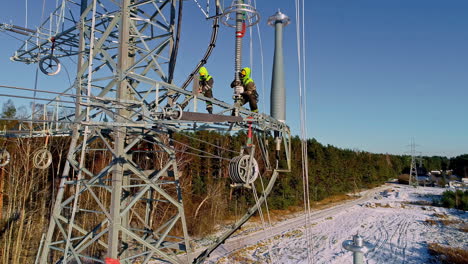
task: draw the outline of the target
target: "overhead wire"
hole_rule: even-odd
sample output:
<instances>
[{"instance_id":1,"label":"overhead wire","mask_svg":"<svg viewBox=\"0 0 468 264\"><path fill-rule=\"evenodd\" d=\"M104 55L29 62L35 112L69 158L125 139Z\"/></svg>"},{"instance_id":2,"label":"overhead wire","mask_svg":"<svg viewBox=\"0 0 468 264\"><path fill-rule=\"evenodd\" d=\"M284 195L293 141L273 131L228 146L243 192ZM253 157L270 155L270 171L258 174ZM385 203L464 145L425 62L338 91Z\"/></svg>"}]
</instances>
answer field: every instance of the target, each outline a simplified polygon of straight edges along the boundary
<instances>
[{"instance_id":1,"label":"overhead wire","mask_svg":"<svg viewBox=\"0 0 468 264\"><path fill-rule=\"evenodd\" d=\"M220 7L220 3L219 0L215 1L215 6L216 13L214 17L213 18L212 30L210 38L210 42L208 47L203 57L198 63L197 65L189 75L188 77L180 87L182 89L186 89L187 87L192 81L194 77L202 66L206 64L213 51L216 46L217 36L218 38L219 24L219 15L221 15L222 7ZM177 95L173 97L173 101L176 101L180 95ZM157 101L161 102L161 98ZM205 11L200 7L202 9L203 13Z\"/></svg>"},{"instance_id":2,"label":"overhead wire","mask_svg":"<svg viewBox=\"0 0 468 264\"><path fill-rule=\"evenodd\" d=\"M28 0L25 0L25 28L28 28Z\"/></svg>"},{"instance_id":3,"label":"overhead wire","mask_svg":"<svg viewBox=\"0 0 468 264\"><path fill-rule=\"evenodd\" d=\"M254 54L253 47L253 40L252 27L249 27L249 54L250 52L249 60L249 64L251 69L253 69L253 58ZM249 22L251 23L252 19L251 18Z\"/></svg>"},{"instance_id":4,"label":"overhead wire","mask_svg":"<svg viewBox=\"0 0 468 264\"><path fill-rule=\"evenodd\" d=\"M209 155L209 157L219 159L226 160L230 161L232 159L228 158L225 158L218 155L216 155L206 151L192 147L191 146L181 142L174 139L170 139L170 141L171 141L178 144L193 150L195 150L205 154ZM199 154L191 153L186 152L189 154L197 155ZM181 150L180 152L182 152Z\"/></svg>"},{"instance_id":5,"label":"overhead wire","mask_svg":"<svg viewBox=\"0 0 468 264\"><path fill-rule=\"evenodd\" d=\"M192 136L190 136L184 133L180 133L179 135L189 138L196 141L201 142L205 144L209 145L222 150L237 154L240 154L240 152L224 148L214 144L208 142L204 140L202 140ZM165 126L166 128L175 132L176 132L176 130L168 126Z\"/></svg>"},{"instance_id":6,"label":"overhead wire","mask_svg":"<svg viewBox=\"0 0 468 264\"><path fill-rule=\"evenodd\" d=\"M259 23L256 24L257 33L259 41L260 53L261 73L261 78L262 84L261 88L262 94L262 98L267 98L265 96L265 79L264 60L264 56L263 45ZM266 112L266 107L265 103L261 105L264 113ZM255 0L253 1L255 9L257 9L257 5ZM265 101L266 103L266 100L264 99Z\"/></svg>"},{"instance_id":7,"label":"overhead wire","mask_svg":"<svg viewBox=\"0 0 468 264\"><path fill-rule=\"evenodd\" d=\"M263 212L260 203L258 206L259 213L262 223L262 227L265 232L266 232L270 231L273 227L270 214L268 203L266 198L264 199L266 214L267 214L268 222L268 226L266 223L263 216ZM270 260L273 263L278 263L278 262L275 255L270 243L267 244L269 252ZM254 195L255 201L258 205L259 201L258 197L254 183L252 183L252 187ZM263 174L260 174L260 180L262 189L262 193L264 193L265 189L263 181ZM258 142L258 137L256 134L256 136Z\"/></svg>"},{"instance_id":8,"label":"overhead wire","mask_svg":"<svg viewBox=\"0 0 468 264\"><path fill-rule=\"evenodd\" d=\"M256 25L257 33L259 40L260 53L261 75L261 84L262 98L265 98L265 80L264 67L263 46L260 30L258 22ZM263 215L263 211L260 203L258 206L258 211L262 224L262 229L266 232L272 228L272 225L267 199L265 199L265 209L267 214L268 220L268 225L267 225ZM249 29L249 35L250 39L249 43L250 61L250 68L253 69L254 67L254 63L253 34L253 30L251 26ZM255 201L258 205L259 201L258 196L255 185L252 182L252 188ZM269 255L272 262L277 263L274 253L271 248L270 243L268 246L270 253ZM262 189L263 193L265 190L262 178L262 175L260 175ZM257 8L256 0L252 0L253 4L256 10ZM265 108L265 104L262 104L262 111L266 112ZM249 22L252 23L252 17Z\"/></svg>"},{"instance_id":9,"label":"overhead wire","mask_svg":"<svg viewBox=\"0 0 468 264\"><path fill-rule=\"evenodd\" d=\"M308 133L306 124L307 116L307 82L306 73L307 69L306 56L306 51L305 28L305 2L306 1L302 0L302 55L302 59L303 75L302 73L303 83L303 124L302 122L304 133L304 139L308 140L307 139L307 135ZM306 174L308 179L308 170L307 141L304 145L305 151L304 149L304 154L306 158L305 174ZM310 216L310 194L309 183L307 180L307 184L306 188L307 192L308 210Z\"/></svg>"},{"instance_id":10,"label":"overhead wire","mask_svg":"<svg viewBox=\"0 0 468 264\"><path fill-rule=\"evenodd\" d=\"M8 36L13 38L19 41L23 42L25 41L17 37L12 34L11 34L6 31L0 31L1 32L7 35Z\"/></svg>"},{"instance_id":11,"label":"overhead wire","mask_svg":"<svg viewBox=\"0 0 468 264\"><path fill-rule=\"evenodd\" d=\"M36 91L38 87L39 69L39 64L37 64L35 74L34 88L33 97L34 98L33 100L31 112L31 120L35 119L34 118L36 101L37 91ZM42 7L41 19L40 23L42 23L44 15L45 10L46 0L43 0ZM27 3L26 5L26 26L25 26L27 29L27 19L28 15L27 10ZM38 52L37 56L40 57L40 47ZM26 48L28 42L26 40ZM27 2L27 0L26 0L26 4Z\"/></svg>"},{"instance_id":12,"label":"overhead wire","mask_svg":"<svg viewBox=\"0 0 468 264\"><path fill-rule=\"evenodd\" d=\"M305 235L307 247L308 248L307 255L308 263L312 263L311 250L311 236L309 228L310 226L310 202L309 187L307 145L306 111L307 101L305 90L306 90L305 82L306 78L305 43L305 17L305 10L304 0L295 0L296 31L296 36L298 71L299 102L300 106L301 146L302 166L303 188L304 209L305 211L304 215L305 219Z\"/></svg>"}]
</instances>

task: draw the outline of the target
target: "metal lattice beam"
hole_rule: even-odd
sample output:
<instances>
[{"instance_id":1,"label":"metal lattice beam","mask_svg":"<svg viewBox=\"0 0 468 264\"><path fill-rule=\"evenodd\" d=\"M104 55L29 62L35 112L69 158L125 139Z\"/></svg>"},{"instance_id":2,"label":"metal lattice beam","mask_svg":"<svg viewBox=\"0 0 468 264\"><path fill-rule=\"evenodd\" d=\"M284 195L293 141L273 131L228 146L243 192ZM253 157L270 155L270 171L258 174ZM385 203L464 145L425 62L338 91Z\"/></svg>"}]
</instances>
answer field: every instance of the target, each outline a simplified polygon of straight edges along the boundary
<instances>
[{"instance_id":1,"label":"metal lattice beam","mask_svg":"<svg viewBox=\"0 0 468 264\"><path fill-rule=\"evenodd\" d=\"M34 120L34 128L29 127L30 136L73 134L48 230L40 256L40 263L83 263L89 259L103 264L103 256L119 258L123 264L139 260L148 263L152 258L174 263L190 262L191 252L183 205L179 171L174 148L166 141L174 131L201 130L233 131L247 128L254 121L256 130L266 134L272 131L283 137L284 146L289 168L291 147L289 128L282 122L264 114L253 113L242 107L199 95L196 99L210 102L220 110L218 114L213 115L185 112L176 102L181 95L186 98L183 103L194 99L192 92L169 83L175 62L175 36L178 0L81 0L81 8L74 8L75 2L65 1L35 33L27 31L30 37L14 56L14 60L29 63L40 63L44 57L51 56L59 60L66 57L77 56L77 75L72 88L76 93L63 93L48 103L57 105L63 101L75 102L74 113L59 117L58 113L52 121L44 119L48 127L41 126L41 122ZM279 170L276 166L267 188L260 198L260 202L251 208L239 222L196 261L201 261L254 214L271 190ZM135 151L139 146L149 144L153 152L163 156L164 163L143 165L136 159ZM97 149L108 156L104 167L97 172L93 164ZM168 213L156 223L152 218L156 204L165 203ZM217 16L208 51L203 60L211 53L217 33ZM238 116L230 116L234 109ZM218 15L220 1L216 2ZM98 120L97 116L104 116L104 120Z\"/></svg>"}]
</instances>

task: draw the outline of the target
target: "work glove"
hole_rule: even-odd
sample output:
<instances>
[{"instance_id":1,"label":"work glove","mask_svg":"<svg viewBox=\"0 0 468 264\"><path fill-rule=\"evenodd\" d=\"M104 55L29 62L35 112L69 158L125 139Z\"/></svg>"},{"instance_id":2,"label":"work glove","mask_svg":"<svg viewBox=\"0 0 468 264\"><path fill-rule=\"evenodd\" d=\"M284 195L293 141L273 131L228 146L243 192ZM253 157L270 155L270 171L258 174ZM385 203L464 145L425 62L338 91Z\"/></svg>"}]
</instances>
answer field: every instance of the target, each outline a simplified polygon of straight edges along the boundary
<instances>
[{"instance_id":1,"label":"work glove","mask_svg":"<svg viewBox=\"0 0 468 264\"><path fill-rule=\"evenodd\" d=\"M237 95L242 95L240 94L244 93L244 88L241 86L237 86L235 87L234 88L234 94Z\"/></svg>"}]
</instances>

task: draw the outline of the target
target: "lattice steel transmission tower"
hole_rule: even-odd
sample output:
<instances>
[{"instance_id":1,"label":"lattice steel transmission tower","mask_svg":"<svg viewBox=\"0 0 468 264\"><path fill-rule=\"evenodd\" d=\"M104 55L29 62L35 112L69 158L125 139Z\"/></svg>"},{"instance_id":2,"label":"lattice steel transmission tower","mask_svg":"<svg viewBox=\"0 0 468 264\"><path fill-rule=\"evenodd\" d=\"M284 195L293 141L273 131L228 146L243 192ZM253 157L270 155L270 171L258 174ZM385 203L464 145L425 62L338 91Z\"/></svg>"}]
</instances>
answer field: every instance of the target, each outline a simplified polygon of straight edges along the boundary
<instances>
[{"instance_id":1,"label":"lattice steel transmission tower","mask_svg":"<svg viewBox=\"0 0 468 264\"><path fill-rule=\"evenodd\" d=\"M133 0L111 1L92 1L82 0L78 25L58 34L54 38L55 46L64 47L64 43L70 42L68 47L75 48L78 55L78 70L75 83L77 103L75 115L75 122L67 166L64 170L52 217L40 258L40 263L46 263L58 256L61 263L89 260L102 261L101 253L112 258L120 258L124 264L142 256L147 261L155 255L169 262L181 262L175 253L179 251L190 252L176 160L174 150L164 142L164 136L168 131L144 122L136 125L136 113L146 114L150 111L147 107L150 94L163 90L163 85L167 84L170 73L162 65L169 65L174 46L175 17L176 1L137 1ZM149 141L169 157L163 168L142 168L133 157L133 148L144 141ZM152 202L157 200L172 205L165 224L155 231L151 226ZM99 171L95 171L90 167L89 154L100 150L92 149L96 145L103 146L112 156L109 164ZM96 122L93 117L102 113L108 118L108 122ZM92 197L92 203L82 204L84 197ZM71 178L69 166L74 170L76 176ZM140 215L138 208L145 208L145 215ZM75 193L66 193L71 186ZM130 214L137 216L130 222ZM174 232L178 228L182 232Z\"/></svg>"},{"instance_id":2,"label":"lattice steel transmission tower","mask_svg":"<svg viewBox=\"0 0 468 264\"><path fill-rule=\"evenodd\" d=\"M174 263L201 262L251 217L266 199L279 173L290 170L291 139L289 127L283 122L264 114L253 113L242 107L199 95L198 99L212 103L219 111L213 115L183 111L182 105L193 99L192 92L185 89L200 66L204 64L215 46L221 12L219 0L215 1L215 15L207 18L214 20L211 39L205 55L181 87L172 84L179 42L183 0L87 0L75 1L63 0L61 4L37 31L2 24L3 29L29 36L24 44L11 59L27 63L38 63L44 74L55 75L60 71L60 60L69 57L76 57L77 67L76 79L68 91L77 91L60 94L60 100L67 97L75 101L74 114L63 119L71 125L71 142L47 233L39 254L39 263L83 263L91 261L102 263L105 256L129 263L137 260L147 263L153 259ZM267 155L268 147L259 142L260 149L272 174L269 183L255 205L208 249L195 259L190 246L181 188L181 176L172 137L172 133L199 130L234 131L248 129L265 135L274 131L277 156L276 164L270 164ZM240 156L233 168L244 172L236 178L241 182L253 168L252 151L249 157ZM235 14L239 26L242 11L256 15L256 9L242 1L233 1L233 6L226 15ZM143 163L138 159L142 152L153 157L157 155L165 162ZM105 165L101 170L93 165L97 155ZM287 160L285 168L279 168L279 156ZM164 213L154 211L160 203L166 205ZM177 100L182 96L186 98L181 102ZM160 224L155 224L155 214ZM284 147L280 155L281 141Z\"/></svg>"},{"instance_id":3,"label":"lattice steel transmission tower","mask_svg":"<svg viewBox=\"0 0 468 264\"><path fill-rule=\"evenodd\" d=\"M412 139L411 142L410 146L411 150L410 149L411 157L411 161L409 177L409 185L412 186L417 187L418 185L418 169L417 162L418 158L416 152L416 145L414 139Z\"/></svg>"}]
</instances>

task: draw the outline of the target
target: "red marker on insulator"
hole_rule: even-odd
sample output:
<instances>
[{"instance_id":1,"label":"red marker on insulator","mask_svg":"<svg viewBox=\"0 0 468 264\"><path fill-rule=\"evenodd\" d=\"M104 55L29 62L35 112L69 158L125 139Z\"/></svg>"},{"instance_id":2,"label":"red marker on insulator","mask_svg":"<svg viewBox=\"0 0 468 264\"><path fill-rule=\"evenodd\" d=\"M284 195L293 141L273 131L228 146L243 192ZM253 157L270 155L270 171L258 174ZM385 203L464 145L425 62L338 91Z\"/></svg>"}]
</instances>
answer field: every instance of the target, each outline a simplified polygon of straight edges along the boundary
<instances>
[{"instance_id":1,"label":"red marker on insulator","mask_svg":"<svg viewBox=\"0 0 468 264\"><path fill-rule=\"evenodd\" d=\"M248 136L247 142L247 146L250 147L253 145L253 141L252 124L253 122L252 121L248 121L248 125L249 123L247 138ZM253 119L253 117L248 117L249 119Z\"/></svg>"},{"instance_id":2,"label":"red marker on insulator","mask_svg":"<svg viewBox=\"0 0 468 264\"><path fill-rule=\"evenodd\" d=\"M243 22L242 27L242 31L236 31L236 36L237 38L241 38L245 36L246 28L246 24L247 23Z\"/></svg>"}]
</instances>

